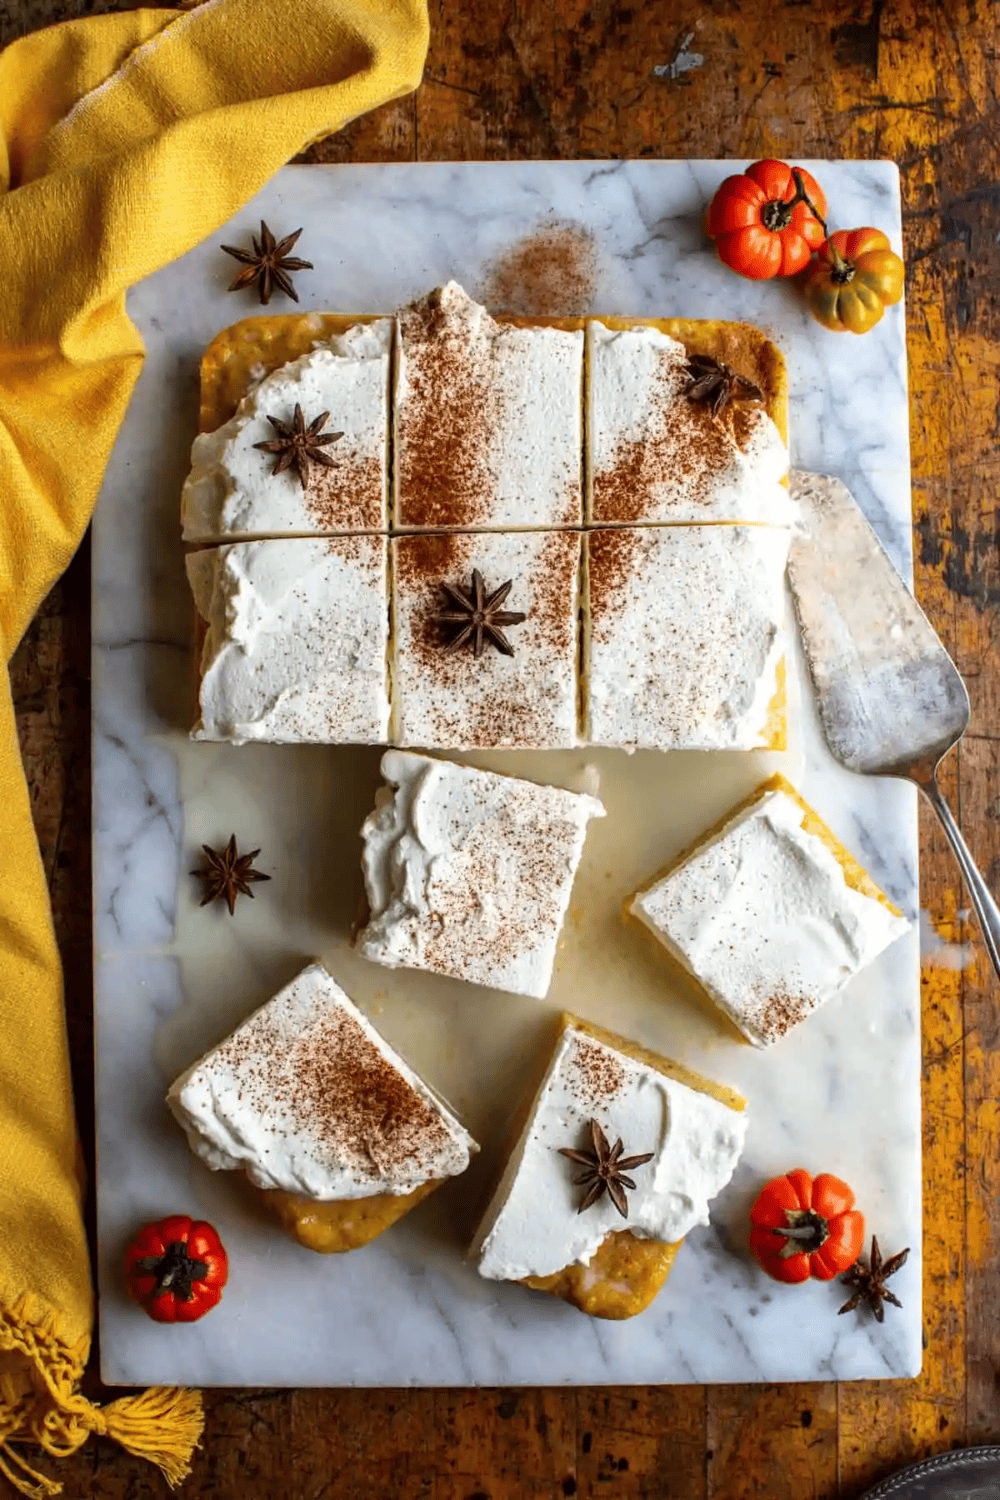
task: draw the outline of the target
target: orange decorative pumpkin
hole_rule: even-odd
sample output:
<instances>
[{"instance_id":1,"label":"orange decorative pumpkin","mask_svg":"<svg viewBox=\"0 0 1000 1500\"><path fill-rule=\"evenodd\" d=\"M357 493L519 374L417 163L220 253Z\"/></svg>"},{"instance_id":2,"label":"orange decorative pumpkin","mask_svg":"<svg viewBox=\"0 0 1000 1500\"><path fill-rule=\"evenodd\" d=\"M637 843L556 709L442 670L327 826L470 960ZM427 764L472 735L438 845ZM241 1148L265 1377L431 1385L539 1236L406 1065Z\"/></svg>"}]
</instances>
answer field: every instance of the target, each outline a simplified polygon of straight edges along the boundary
<instances>
[{"instance_id":1,"label":"orange decorative pumpkin","mask_svg":"<svg viewBox=\"0 0 1000 1500\"><path fill-rule=\"evenodd\" d=\"M808 265L811 255L826 239L826 200L821 188L807 171L771 159L754 162L743 174L726 177L713 198L706 217L706 232L715 241L717 254L723 263L745 277L759 279L796 275Z\"/></svg>"},{"instance_id":2,"label":"orange decorative pumpkin","mask_svg":"<svg viewBox=\"0 0 1000 1500\"><path fill-rule=\"evenodd\" d=\"M750 1247L763 1269L776 1280L797 1284L811 1278L830 1281L856 1263L863 1245L865 1229L863 1215L854 1208L854 1193L845 1183L829 1174L819 1174L814 1180L804 1169L795 1169L766 1183L751 1209Z\"/></svg>"}]
</instances>

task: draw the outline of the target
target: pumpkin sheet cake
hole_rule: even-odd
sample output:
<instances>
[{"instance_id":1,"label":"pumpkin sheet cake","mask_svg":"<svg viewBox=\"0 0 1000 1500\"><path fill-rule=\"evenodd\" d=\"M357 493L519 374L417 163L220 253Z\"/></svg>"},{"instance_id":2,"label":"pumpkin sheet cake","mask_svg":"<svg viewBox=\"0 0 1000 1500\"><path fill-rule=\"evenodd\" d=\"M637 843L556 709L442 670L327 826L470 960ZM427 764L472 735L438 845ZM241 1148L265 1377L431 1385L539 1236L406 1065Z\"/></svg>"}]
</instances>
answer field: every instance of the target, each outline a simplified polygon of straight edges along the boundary
<instances>
[{"instance_id":1,"label":"pumpkin sheet cake","mask_svg":"<svg viewBox=\"0 0 1000 1500\"><path fill-rule=\"evenodd\" d=\"M782 356L759 331L745 325L682 320L494 318L451 282L389 318L310 314L245 320L219 335L202 360L202 423L183 500L184 536L201 544L231 536L255 542L254 567L270 588L256 597L232 552L190 569L210 641L203 649L198 735L208 738L387 742L433 749L500 746L563 748L585 743L632 748L782 748L785 734L783 573L787 543L787 392ZM322 566L310 561L300 588L287 564L307 551L266 554L282 538L362 534L391 537L389 563L381 542L357 543L350 586L332 543ZM484 604L519 620L509 629L464 631L455 612L475 615L478 587ZM395 443L392 494L387 500L389 428ZM378 683L387 658L390 714ZM321 599L323 568L331 574L331 598ZM374 593L361 600L363 573Z\"/></svg>"},{"instance_id":2,"label":"pumpkin sheet cake","mask_svg":"<svg viewBox=\"0 0 1000 1500\"><path fill-rule=\"evenodd\" d=\"M394 744L439 749L491 746L562 748L578 743L578 631L581 536L580 531L514 531L505 533L454 533L399 536L392 540L393 642L391 652ZM477 642L474 621L477 586L486 605L500 591L499 608L487 616L487 630Z\"/></svg>"},{"instance_id":3,"label":"pumpkin sheet cake","mask_svg":"<svg viewBox=\"0 0 1000 1500\"><path fill-rule=\"evenodd\" d=\"M249 537L385 531L387 522L389 377L392 319L331 320L305 315L299 320L262 319L259 331L244 323L218 337L203 361L203 416L213 423L195 439L181 503L182 529L185 541L202 543ZM261 444L278 440L285 429L295 430L297 409L306 429L324 415L304 480L293 462L282 467L282 453L259 452ZM266 361L299 345L302 331L310 335L306 348L269 371ZM227 386L238 399L237 409L216 424ZM279 339L273 325L290 321L296 324Z\"/></svg>"},{"instance_id":4,"label":"pumpkin sheet cake","mask_svg":"<svg viewBox=\"0 0 1000 1500\"><path fill-rule=\"evenodd\" d=\"M843 989L851 979L909 927L908 921L786 779L776 774L685 850L625 903L626 917L638 925L695 980L749 1042L763 1048L780 1040Z\"/></svg>"},{"instance_id":5,"label":"pumpkin sheet cake","mask_svg":"<svg viewBox=\"0 0 1000 1500\"><path fill-rule=\"evenodd\" d=\"M373 1239L447 1178L464 1172L478 1147L453 1113L392 1049L320 964L308 967L174 1082L166 1099L196 1155L212 1170L243 1170L262 1195L262 1200L300 1244L322 1253L351 1250Z\"/></svg>"},{"instance_id":6,"label":"pumpkin sheet cake","mask_svg":"<svg viewBox=\"0 0 1000 1500\"><path fill-rule=\"evenodd\" d=\"M743 1147L747 1122L743 1097L652 1052L567 1013L549 1064L474 1240L470 1256L483 1278L513 1281L565 1299L595 1318L624 1319L643 1311L658 1293L688 1232L709 1222L709 1204L731 1179Z\"/></svg>"}]
</instances>

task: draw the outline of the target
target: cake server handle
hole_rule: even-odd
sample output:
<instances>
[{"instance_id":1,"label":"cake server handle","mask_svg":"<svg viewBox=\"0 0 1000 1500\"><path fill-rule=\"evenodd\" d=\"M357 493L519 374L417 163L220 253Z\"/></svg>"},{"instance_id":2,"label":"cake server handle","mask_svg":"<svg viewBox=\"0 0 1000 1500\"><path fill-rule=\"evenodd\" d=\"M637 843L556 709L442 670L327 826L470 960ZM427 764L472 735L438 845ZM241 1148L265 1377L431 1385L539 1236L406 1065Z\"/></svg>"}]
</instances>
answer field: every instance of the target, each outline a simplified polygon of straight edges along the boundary
<instances>
[{"instance_id":1,"label":"cake server handle","mask_svg":"<svg viewBox=\"0 0 1000 1500\"><path fill-rule=\"evenodd\" d=\"M995 971L1000 977L1000 911L967 845L947 803L937 784L936 769L928 776L912 776L927 797L938 817L953 849L981 925L984 943Z\"/></svg>"}]
</instances>

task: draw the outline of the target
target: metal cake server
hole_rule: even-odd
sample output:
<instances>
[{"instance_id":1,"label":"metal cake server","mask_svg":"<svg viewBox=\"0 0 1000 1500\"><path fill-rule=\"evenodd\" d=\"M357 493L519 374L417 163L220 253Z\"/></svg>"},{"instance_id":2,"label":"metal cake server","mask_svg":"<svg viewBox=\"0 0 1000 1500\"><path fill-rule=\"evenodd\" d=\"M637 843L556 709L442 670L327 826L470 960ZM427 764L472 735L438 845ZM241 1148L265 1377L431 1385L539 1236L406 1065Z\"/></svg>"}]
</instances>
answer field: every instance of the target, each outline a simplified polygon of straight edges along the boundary
<instances>
[{"instance_id":1,"label":"metal cake server","mask_svg":"<svg viewBox=\"0 0 1000 1500\"><path fill-rule=\"evenodd\" d=\"M964 683L936 633L894 567L846 486L836 478L793 470L789 487L800 508L800 519L790 548L789 575L824 735L835 758L853 772L909 778L924 792L937 814L954 851L982 927L985 944L995 970L1000 976L1000 912L935 781L939 762L967 730L971 707Z\"/></svg>"}]
</instances>

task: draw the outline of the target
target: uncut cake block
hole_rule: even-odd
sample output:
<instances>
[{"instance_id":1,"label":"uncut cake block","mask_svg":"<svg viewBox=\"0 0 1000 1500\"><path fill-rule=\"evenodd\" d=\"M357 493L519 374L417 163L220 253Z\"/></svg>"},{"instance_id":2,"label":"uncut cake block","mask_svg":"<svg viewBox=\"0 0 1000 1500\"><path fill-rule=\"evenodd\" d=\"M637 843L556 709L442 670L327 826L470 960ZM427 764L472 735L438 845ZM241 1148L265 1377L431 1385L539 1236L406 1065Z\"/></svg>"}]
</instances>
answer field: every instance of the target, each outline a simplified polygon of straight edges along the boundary
<instances>
[{"instance_id":1,"label":"uncut cake block","mask_svg":"<svg viewBox=\"0 0 1000 1500\"><path fill-rule=\"evenodd\" d=\"M771 778L626 903L626 915L641 925L688 972L751 1043L762 1048L776 1042L846 986L855 975L907 929L909 923L790 784L780 775Z\"/></svg>"},{"instance_id":2,"label":"uncut cake block","mask_svg":"<svg viewBox=\"0 0 1000 1500\"><path fill-rule=\"evenodd\" d=\"M347 537L279 539L230 545L191 553L185 560L196 604L205 625L199 694L200 717L192 733L194 739L268 742L377 743L387 739L389 715L387 672L388 623L386 566L387 540L384 536L362 535Z\"/></svg>"},{"instance_id":3,"label":"uncut cake block","mask_svg":"<svg viewBox=\"0 0 1000 1500\"><path fill-rule=\"evenodd\" d=\"M594 797L394 749L383 756L381 772L393 791L381 796L363 826L363 870L370 911L368 923L356 940L360 952L373 962L426 970L501 990L542 998L549 988L559 938L590 819L605 815L603 805Z\"/></svg>"},{"instance_id":4,"label":"uncut cake block","mask_svg":"<svg viewBox=\"0 0 1000 1500\"><path fill-rule=\"evenodd\" d=\"M177 1079L166 1097L195 1154L211 1169L243 1170L270 1208L302 1244L319 1251L348 1250L371 1239L445 1179L465 1171L478 1146L451 1111L388 1044L322 966L313 963Z\"/></svg>"},{"instance_id":5,"label":"uncut cake block","mask_svg":"<svg viewBox=\"0 0 1000 1500\"><path fill-rule=\"evenodd\" d=\"M595 524L638 524L713 522L787 523L792 514L791 500L782 482L788 470L788 451L774 420L763 405L734 400L715 415L709 402L693 402L688 393L692 381L685 345L654 326L611 328L595 321L587 324L587 429L588 435L587 520ZM730 324L730 337L737 343L757 331ZM744 350L744 363L758 350Z\"/></svg>"},{"instance_id":6,"label":"uncut cake block","mask_svg":"<svg viewBox=\"0 0 1000 1500\"><path fill-rule=\"evenodd\" d=\"M183 539L197 543L238 537L351 533L387 529L387 460L389 425L389 371L393 320L385 318L355 325L267 375L244 396L235 415L212 432L197 437L192 448L192 467L181 494ZM296 404L301 407L306 425L325 411L330 415L322 431L343 435L322 450L333 460L331 466L313 464L304 488L294 466L274 475L275 455L256 450L254 444L276 438L268 415L292 424Z\"/></svg>"},{"instance_id":7,"label":"uncut cake block","mask_svg":"<svg viewBox=\"0 0 1000 1500\"><path fill-rule=\"evenodd\" d=\"M578 621L581 544L579 531L404 535L392 541L394 639L392 645L393 744L451 750L474 746L571 747L578 743ZM512 653L507 655L488 640L476 659L472 640L450 652L446 649L462 626L434 623L439 612L456 610L443 585L470 597L474 570L480 571L487 593L511 580L512 587L502 609L525 614L524 621L503 628Z\"/></svg>"},{"instance_id":8,"label":"uncut cake block","mask_svg":"<svg viewBox=\"0 0 1000 1500\"><path fill-rule=\"evenodd\" d=\"M666 1279L681 1242L694 1227L709 1223L709 1203L731 1179L743 1147L747 1123L743 1098L644 1048L571 1015L565 1015L551 1060L473 1243L471 1257L485 1279L519 1281L567 1300L592 1316L619 1319L633 1316L648 1306ZM619 1140L627 1182L619 1189L624 1215L608 1191L591 1195L585 1164L565 1157L562 1151L595 1152L594 1124L612 1149ZM652 1157L630 1166L630 1158Z\"/></svg>"},{"instance_id":9,"label":"uncut cake block","mask_svg":"<svg viewBox=\"0 0 1000 1500\"><path fill-rule=\"evenodd\" d=\"M394 415L395 436L393 525L400 530L580 526L583 517L581 476L583 333L547 327L524 328L497 322L453 281L399 312Z\"/></svg>"},{"instance_id":10,"label":"uncut cake block","mask_svg":"<svg viewBox=\"0 0 1000 1500\"><path fill-rule=\"evenodd\" d=\"M585 535L584 662L584 739L593 744L631 748L730 750L785 747L784 667L786 616L784 574L790 535L785 527L690 525L671 527L597 529Z\"/></svg>"}]
</instances>

